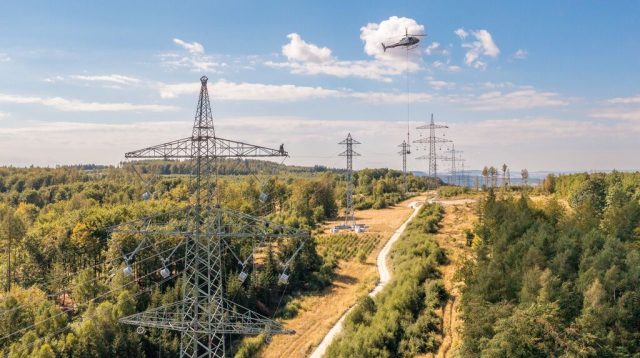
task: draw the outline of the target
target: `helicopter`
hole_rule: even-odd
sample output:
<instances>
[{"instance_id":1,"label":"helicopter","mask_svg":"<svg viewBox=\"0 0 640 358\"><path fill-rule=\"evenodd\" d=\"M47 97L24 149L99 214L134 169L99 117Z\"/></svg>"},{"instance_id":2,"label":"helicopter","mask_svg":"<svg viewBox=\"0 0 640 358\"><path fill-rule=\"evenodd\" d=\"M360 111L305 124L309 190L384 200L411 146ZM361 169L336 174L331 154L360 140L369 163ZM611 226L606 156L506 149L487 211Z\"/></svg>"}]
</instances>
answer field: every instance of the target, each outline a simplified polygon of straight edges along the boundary
<instances>
[{"instance_id":1,"label":"helicopter","mask_svg":"<svg viewBox=\"0 0 640 358\"><path fill-rule=\"evenodd\" d=\"M406 47L408 49L412 49L416 47L420 41L419 37L427 36L423 34L412 35L408 34L408 30L409 29L405 28L405 36L399 41L395 43L386 45L382 42L381 45L385 53L388 48L402 47Z\"/></svg>"}]
</instances>

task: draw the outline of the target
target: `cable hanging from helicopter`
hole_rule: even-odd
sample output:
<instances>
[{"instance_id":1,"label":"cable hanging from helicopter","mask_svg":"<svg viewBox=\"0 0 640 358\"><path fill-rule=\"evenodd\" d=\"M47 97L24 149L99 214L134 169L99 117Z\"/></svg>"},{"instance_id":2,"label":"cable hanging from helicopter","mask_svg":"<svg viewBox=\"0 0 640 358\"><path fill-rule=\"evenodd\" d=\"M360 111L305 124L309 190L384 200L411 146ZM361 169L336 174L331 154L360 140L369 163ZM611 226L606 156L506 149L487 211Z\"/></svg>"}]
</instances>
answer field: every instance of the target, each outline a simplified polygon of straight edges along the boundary
<instances>
[{"instance_id":1,"label":"cable hanging from helicopter","mask_svg":"<svg viewBox=\"0 0 640 358\"><path fill-rule=\"evenodd\" d=\"M407 26L405 29L405 34L399 41L392 43L386 44L382 41L381 46L386 54L387 49L400 48L404 48L406 51L405 66L405 82L406 86L405 90L406 96L406 104L407 110L406 115L407 127L406 140L402 154L404 155L403 171L406 170L406 156L411 153L409 143L411 143L410 138L410 108L412 100L409 87L409 51L417 47L420 41L420 37L426 36L426 34L409 34Z\"/></svg>"}]
</instances>

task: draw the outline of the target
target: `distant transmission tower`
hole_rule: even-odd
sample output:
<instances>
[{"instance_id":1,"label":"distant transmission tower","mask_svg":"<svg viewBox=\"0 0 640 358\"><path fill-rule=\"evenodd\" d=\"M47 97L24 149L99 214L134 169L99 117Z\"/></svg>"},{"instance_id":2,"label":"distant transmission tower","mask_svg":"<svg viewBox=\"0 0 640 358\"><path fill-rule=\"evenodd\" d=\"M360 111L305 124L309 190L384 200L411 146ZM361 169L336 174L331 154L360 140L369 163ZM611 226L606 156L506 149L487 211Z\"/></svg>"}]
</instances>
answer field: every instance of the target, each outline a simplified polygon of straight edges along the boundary
<instances>
[{"instance_id":1,"label":"distant transmission tower","mask_svg":"<svg viewBox=\"0 0 640 358\"><path fill-rule=\"evenodd\" d=\"M404 188L406 193L408 192L408 188L406 176L407 172L407 155L411 153L410 150L410 145L406 142L408 141L404 141L398 146L402 149L401 150L398 154L402 155L403 181Z\"/></svg>"},{"instance_id":2,"label":"distant transmission tower","mask_svg":"<svg viewBox=\"0 0 640 358\"><path fill-rule=\"evenodd\" d=\"M466 160L462 157L461 156L456 159L457 163L459 163L461 169L458 173L458 184L456 185L463 186L467 186L466 182L465 169L464 164Z\"/></svg>"},{"instance_id":3,"label":"distant transmission tower","mask_svg":"<svg viewBox=\"0 0 640 358\"><path fill-rule=\"evenodd\" d=\"M345 220L344 225L351 226L355 227L355 217L353 211L353 202L352 193L353 189L352 176L352 172L353 156L359 156L361 155L353 150L353 145L361 144L361 143L353 139L349 133L346 139L337 144L346 145L346 150L338 155L347 157L347 186L346 197Z\"/></svg>"},{"instance_id":4,"label":"distant transmission tower","mask_svg":"<svg viewBox=\"0 0 640 358\"><path fill-rule=\"evenodd\" d=\"M471 185L468 180L465 169L465 164L464 164L466 160L461 158L460 161L461 161L461 165L460 184L458 185L461 185L465 187L470 187Z\"/></svg>"},{"instance_id":5,"label":"distant transmission tower","mask_svg":"<svg viewBox=\"0 0 640 358\"><path fill-rule=\"evenodd\" d=\"M455 149L455 144L452 143L451 149L447 150L446 152L449 156L449 160L451 163L451 167L450 171L451 179L450 184L456 184L456 181L459 186L459 182L457 174L457 165L460 161L460 163L464 161L460 156L463 152Z\"/></svg>"},{"instance_id":6,"label":"distant transmission tower","mask_svg":"<svg viewBox=\"0 0 640 358\"><path fill-rule=\"evenodd\" d=\"M445 129L449 126L434 123L434 118L432 113L430 123L430 124L422 126L417 127L417 129L429 129L429 138L422 138L414 141L414 143L418 143L425 144L429 146L429 151L427 156L421 157L417 159L421 159L426 158L428 161L428 176L431 177L434 183L435 187L437 187L438 180L437 175L437 159L446 159L438 156L436 149L436 144L441 143L446 143L452 141L450 140L436 136L436 129Z\"/></svg>"},{"instance_id":7,"label":"distant transmission tower","mask_svg":"<svg viewBox=\"0 0 640 358\"><path fill-rule=\"evenodd\" d=\"M131 274L134 261L144 241L151 237L175 237L181 241L170 253L175 255L179 246L184 250L184 264L182 297L180 301L121 318L119 322L138 326L139 332L144 332L144 327L157 328L180 331L180 357L226 357L225 335L234 334L244 335L292 333L277 322L232 302L225 297L225 276L223 258L232 253L239 263L239 281L244 282L251 270L249 263L259 251L272 243L268 241L291 239L296 241L297 248L284 266L278 282L282 284L289 282L288 267L308 238L309 234L220 206L216 169L218 158L271 157L285 157L289 154L283 148L273 149L220 138L215 135L212 114L207 87L207 78L203 75L192 135L186 138L126 153L125 158L144 158L190 160L194 167L193 182L194 197L189 204L182 208L116 226L111 232L143 238L136 250L124 256L126 274ZM244 240L252 245L252 252L245 258L235 253L230 240ZM166 278L171 274L166 257L161 260L163 268L159 273Z\"/></svg>"}]
</instances>

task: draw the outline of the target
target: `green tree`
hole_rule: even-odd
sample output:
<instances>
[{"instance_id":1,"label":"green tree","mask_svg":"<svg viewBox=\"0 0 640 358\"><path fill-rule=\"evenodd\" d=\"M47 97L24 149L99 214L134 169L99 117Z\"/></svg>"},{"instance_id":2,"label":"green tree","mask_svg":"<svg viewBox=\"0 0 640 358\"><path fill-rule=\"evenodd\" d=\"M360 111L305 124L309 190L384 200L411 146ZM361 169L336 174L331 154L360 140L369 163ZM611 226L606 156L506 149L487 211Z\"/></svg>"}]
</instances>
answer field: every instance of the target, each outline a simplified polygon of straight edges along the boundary
<instances>
[{"instance_id":1,"label":"green tree","mask_svg":"<svg viewBox=\"0 0 640 358\"><path fill-rule=\"evenodd\" d=\"M6 275L6 292L10 291L13 278L14 270L11 264L11 259L14 252L15 248L19 246L25 234L26 230L24 222L16 215L15 211L9 208L6 208L2 216L2 220L0 223L0 237L6 249L7 268Z\"/></svg>"},{"instance_id":2,"label":"green tree","mask_svg":"<svg viewBox=\"0 0 640 358\"><path fill-rule=\"evenodd\" d=\"M105 285L96 278L94 270L90 269L85 269L80 272L74 280L74 283L72 291L72 299L78 304L84 304L94 299L107 290L106 289Z\"/></svg>"},{"instance_id":3,"label":"green tree","mask_svg":"<svg viewBox=\"0 0 640 358\"><path fill-rule=\"evenodd\" d=\"M528 186L529 173L527 169L526 168L521 170L521 177L523 185L526 187Z\"/></svg>"},{"instance_id":4,"label":"green tree","mask_svg":"<svg viewBox=\"0 0 640 358\"><path fill-rule=\"evenodd\" d=\"M484 166L484 167L482 171L482 175L484 179L483 186L485 188L489 187L488 186L488 179L490 172L489 174L489 170L487 166Z\"/></svg>"},{"instance_id":5,"label":"green tree","mask_svg":"<svg viewBox=\"0 0 640 358\"><path fill-rule=\"evenodd\" d=\"M562 331L558 330L557 306L551 304L534 304L524 308L516 309L512 315L507 318L498 320L495 325L495 334L488 343L486 349L482 352L481 357L509 357L520 358L538 357L542 358L558 356L562 349L563 342Z\"/></svg>"}]
</instances>

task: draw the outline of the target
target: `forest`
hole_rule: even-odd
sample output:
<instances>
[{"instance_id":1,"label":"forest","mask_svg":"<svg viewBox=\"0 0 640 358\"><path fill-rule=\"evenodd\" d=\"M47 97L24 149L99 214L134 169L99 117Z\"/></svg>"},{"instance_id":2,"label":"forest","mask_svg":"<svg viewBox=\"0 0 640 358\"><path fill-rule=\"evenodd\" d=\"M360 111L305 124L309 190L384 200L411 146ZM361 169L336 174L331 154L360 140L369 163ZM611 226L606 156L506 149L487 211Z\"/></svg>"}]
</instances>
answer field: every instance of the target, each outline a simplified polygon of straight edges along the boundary
<instances>
[{"instance_id":1,"label":"forest","mask_svg":"<svg viewBox=\"0 0 640 358\"><path fill-rule=\"evenodd\" d=\"M179 337L170 331L151 330L145 335L136 334L135 328L117 322L120 317L179 300L181 293L181 263L178 258L170 263L170 275L165 278L158 275L159 259L152 254L137 258L132 276L123 275L122 253L133 250L140 242L140 237L110 234L108 228L136 218L167 212L190 201L192 193L188 174L192 168L190 162L143 162L138 164L124 163L118 167L89 165L52 168L0 168L0 273L0 284L5 290L0 296L0 353L13 357L41 357L176 356L179 349ZM316 239L323 244L327 239L317 229L323 221L337 217L344 204L345 177L343 172L322 167L293 167L261 161L230 160L219 163L219 179L216 183L216 190L223 206L293 227L312 231L313 239L294 260L289 284L283 285L277 281L283 261L295 243L286 243L268 252L256 271L242 284L237 280L229 280L225 286L228 297L267 316L276 318L296 313L286 309L288 296L321 290L330 284L337 260L343 255L368 254L372 248L370 241L364 240L362 248L347 254L339 252L346 239L334 241L323 253L316 250ZM354 174L356 205L360 208L381 208L394 204L407 196L400 172L384 169L363 169ZM428 184L426 179L408 175L407 180L409 193L424 191ZM166 238L154 238L156 246L163 249L177 244ZM237 262L229 258L224 261L226 271L238 274ZM241 250L247 250L247 243L233 242ZM233 337L230 347L239 346Z\"/></svg>"},{"instance_id":2,"label":"forest","mask_svg":"<svg viewBox=\"0 0 640 358\"><path fill-rule=\"evenodd\" d=\"M481 213L472 244L476 258L468 260L459 273L459 279L465 282L462 294L462 315L464 322L460 355L466 357L627 357L640 355L640 174L614 172L607 174L578 174L547 177L540 188L549 200L519 194L515 197L500 195L490 190L480 208Z\"/></svg>"}]
</instances>

